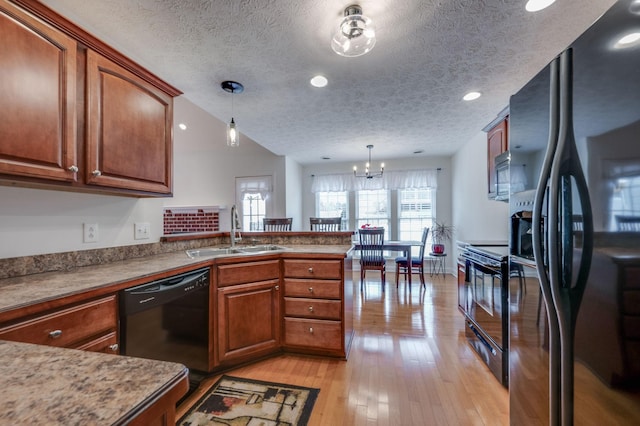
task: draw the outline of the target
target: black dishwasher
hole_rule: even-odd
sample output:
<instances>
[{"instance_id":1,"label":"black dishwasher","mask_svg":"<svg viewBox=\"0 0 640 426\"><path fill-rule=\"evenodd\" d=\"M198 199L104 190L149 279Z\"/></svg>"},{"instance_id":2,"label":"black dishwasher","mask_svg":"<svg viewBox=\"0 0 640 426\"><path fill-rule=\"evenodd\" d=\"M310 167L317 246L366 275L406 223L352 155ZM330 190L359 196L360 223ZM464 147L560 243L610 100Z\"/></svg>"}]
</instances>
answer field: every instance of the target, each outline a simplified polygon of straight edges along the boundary
<instances>
[{"instance_id":1,"label":"black dishwasher","mask_svg":"<svg viewBox=\"0 0 640 426\"><path fill-rule=\"evenodd\" d=\"M182 363L190 369L204 372L208 371L209 325L209 296L210 274L208 267L135 286L120 292L120 327L122 351L123 355Z\"/></svg>"}]
</instances>

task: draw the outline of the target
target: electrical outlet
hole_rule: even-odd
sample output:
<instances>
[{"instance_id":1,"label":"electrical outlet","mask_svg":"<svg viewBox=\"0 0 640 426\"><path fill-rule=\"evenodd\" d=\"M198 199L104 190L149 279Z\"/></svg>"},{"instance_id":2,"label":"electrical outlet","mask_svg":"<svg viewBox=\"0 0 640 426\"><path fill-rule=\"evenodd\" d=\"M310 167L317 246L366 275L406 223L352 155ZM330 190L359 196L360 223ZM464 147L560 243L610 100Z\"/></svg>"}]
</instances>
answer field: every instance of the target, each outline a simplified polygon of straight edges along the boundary
<instances>
[{"instance_id":1,"label":"electrical outlet","mask_svg":"<svg viewBox=\"0 0 640 426\"><path fill-rule=\"evenodd\" d=\"M150 223L146 222L142 222L138 223L134 223L134 239L138 240L143 239L149 239L150 237Z\"/></svg>"},{"instance_id":2,"label":"electrical outlet","mask_svg":"<svg viewBox=\"0 0 640 426\"><path fill-rule=\"evenodd\" d=\"M83 223L83 243L93 243L98 242L98 223Z\"/></svg>"}]
</instances>

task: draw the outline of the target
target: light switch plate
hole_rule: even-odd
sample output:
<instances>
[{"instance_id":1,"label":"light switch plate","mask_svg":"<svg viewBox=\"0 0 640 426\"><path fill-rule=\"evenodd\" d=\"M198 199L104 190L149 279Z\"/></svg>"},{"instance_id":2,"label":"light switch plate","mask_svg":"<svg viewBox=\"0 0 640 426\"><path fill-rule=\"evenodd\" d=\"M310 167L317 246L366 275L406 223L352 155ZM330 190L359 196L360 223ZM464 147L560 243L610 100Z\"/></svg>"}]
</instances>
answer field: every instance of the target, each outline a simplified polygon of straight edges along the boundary
<instances>
[{"instance_id":1,"label":"light switch plate","mask_svg":"<svg viewBox=\"0 0 640 426\"><path fill-rule=\"evenodd\" d=\"M150 237L150 223L146 222L140 222L134 224L134 239L138 240L143 239L149 239Z\"/></svg>"},{"instance_id":2,"label":"light switch plate","mask_svg":"<svg viewBox=\"0 0 640 426\"><path fill-rule=\"evenodd\" d=\"M93 243L98 242L98 223L83 223L83 243Z\"/></svg>"}]
</instances>

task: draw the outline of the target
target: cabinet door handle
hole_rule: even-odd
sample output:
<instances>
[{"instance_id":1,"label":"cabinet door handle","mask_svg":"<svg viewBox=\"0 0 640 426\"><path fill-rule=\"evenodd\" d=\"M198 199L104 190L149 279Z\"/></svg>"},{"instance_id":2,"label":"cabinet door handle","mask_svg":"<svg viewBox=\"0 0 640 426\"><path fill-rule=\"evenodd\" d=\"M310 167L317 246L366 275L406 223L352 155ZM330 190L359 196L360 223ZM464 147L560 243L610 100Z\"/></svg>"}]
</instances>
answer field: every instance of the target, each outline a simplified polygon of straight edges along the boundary
<instances>
[{"instance_id":1,"label":"cabinet door handle","mask_svg":"<svg viewBox=\"0 0 640 426\"><path fill-rule=\"evenodd\" d=\"M309 306L308 308L309 312L313 312L314 310L313 306Z\"/></svg>"},{"instance_id":2,"label":"cabinet door handle","mask_svg":"<svg viewBox=\"0 0 640 426\"><path fill-rule=\"evenodd\" d=\"M49 337L53 339L59 338L62 334L62 330L54 330L50 332L49 333Z\"/></svg>"},{"instance_id":3,"label":"cabinet door handle","mask_svg":"<svg viewBox=\"0 0 640 426\"><path fill-rule=\"evenodd\" d=\"M277 290L279 290L279 285L275 285L274 289Z\"/></svg>"},{"instance_id":4,"label":"cabinet door handle","mask_svg":"<svg viewBox=\"0 0 640 426\"><path fill-rule=\"evenodd\" d=\"M114 352L117 352L119 348L119 346L116 342L116 344L113 344L109 346L109 349Z\"/></svg>"},{"instance_id":5,"label":"cabinet door handle","mask_svg":"<svg viewBox=\"0 0 640 426\"><path fill-rule=\"evenodd\" d=\"M68 167L68 170L73 173L77 173L79 170L79 169L76 165L72 165Z\"/></svg>"},{"instance_id":6,"label":"cabinet door handle","mask_svg":"<svg viewBox=\"0 0 640 426\"><path fill-rule=\"evenodd\" d=\"M313 269L314 268L310 267L308 268L308 272L312 274L313 273Z\"/></svg>"},{"instance_id":7,"label":"cabinet door handle","mask_svg":"<svg viewBox=\"0 0 640 426\"><path fill-rule=\"evenodd\" d=\"M308 289L309 293L313 293L313 287L309 287Z\"/></svg>"},{"instance_id":8,"label":"cabinet door handle","mask_svg":"<svg viewBox=\"0 0 640 426\"><path fill-rule=\"evenodd\" d=\"M310 326L309 331L312 335L313 333L313 328L311 327Z\"/></svg>"},{"instance_id":9,"label":"cabinet door handle","mask_svg":"<svg viewBox=\"0 0 640 426\"><path fill-rule=\"evenodd\" d=\"M95 169L92 173L93 176L101 176L102 172L101 174L101 171L96 169L96 171Z\"/></svg>"}]
</instances>

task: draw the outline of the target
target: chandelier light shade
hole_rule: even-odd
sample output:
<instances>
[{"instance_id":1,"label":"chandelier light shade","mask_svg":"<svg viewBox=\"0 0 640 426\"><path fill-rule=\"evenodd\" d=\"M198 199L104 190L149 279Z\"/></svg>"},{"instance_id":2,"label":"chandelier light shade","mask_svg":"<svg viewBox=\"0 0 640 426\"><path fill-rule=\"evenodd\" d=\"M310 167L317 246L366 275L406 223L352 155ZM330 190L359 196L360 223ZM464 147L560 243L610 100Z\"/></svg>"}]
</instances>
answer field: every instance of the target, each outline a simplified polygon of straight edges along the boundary
<instances>
[{"instance_id":1,"label":"chandelier light shade","mask_svg":"<svg viewBox=\"0 0 640 426\"><path fill-rule=\"evenodd\" d=\"M384 163L380 163L380 170L376 172L371 171L371 150L373 149L373 145L367 145L367 149L369 150L368 156L368 160L365 165L365 169L364 173L358 174L357 166L353 166L353 172L355 177L360 177L369 179L382 177L384 170Z\"/></svg>"},{"instance_id":2,"label":"chandelier light shade","mask_svg":"<svg viewBox=\"0 0 640 426\"><path fill-rule=\"evenodd\" d=\"M243 84L233 81L225 81L221 83L221 88L225 91L232 94L232 117L230 121L227 126L226 138L227 140L227 146L234 147L239 147L239 132L233 117L233 95L237 93L242 93L244 89Z\"/></svg>"},{"instance_id":3,"label":"chandelier light shade","mask_svg":"<svg viewBox=\"0 0 640 426\"><path fill-rule=\"evenodd\" d=\"M351 5L346 8L344 12L344 18L341 22L331 42L332 49L339 55L347 57L355 57L363 55L372 50L376 43L375 30L371 20L363 15L361 6L357 5Z\"/></svg>"}]
</instances>

